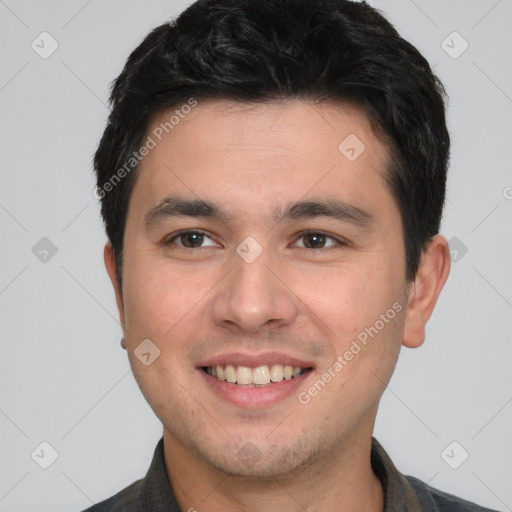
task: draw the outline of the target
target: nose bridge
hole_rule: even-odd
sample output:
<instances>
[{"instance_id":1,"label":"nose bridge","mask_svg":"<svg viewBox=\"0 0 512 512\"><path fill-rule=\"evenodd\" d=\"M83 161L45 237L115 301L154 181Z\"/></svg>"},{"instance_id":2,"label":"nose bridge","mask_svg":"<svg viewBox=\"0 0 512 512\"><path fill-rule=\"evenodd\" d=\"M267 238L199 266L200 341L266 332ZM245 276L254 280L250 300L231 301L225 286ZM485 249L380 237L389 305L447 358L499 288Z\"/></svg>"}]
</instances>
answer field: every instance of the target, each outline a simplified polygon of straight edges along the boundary
<instances>
[{"instance_id":1,"label":"nose bridge","mask_svg":"<svg viewBox=\"0 0 512 512\"><path fill-rule=\"evenodd\" d=\"M256 246L255 240L246 240L237 247L231 258L232 269L221 283L215 297L213 312L214 322L220 325L236 325L241 329L248 332L256 332L266 324L278 325L292 323L297 313L297 307L295 298L292 291L279 279L278 262L272 251Z\"/></svg>"}]
</instances>

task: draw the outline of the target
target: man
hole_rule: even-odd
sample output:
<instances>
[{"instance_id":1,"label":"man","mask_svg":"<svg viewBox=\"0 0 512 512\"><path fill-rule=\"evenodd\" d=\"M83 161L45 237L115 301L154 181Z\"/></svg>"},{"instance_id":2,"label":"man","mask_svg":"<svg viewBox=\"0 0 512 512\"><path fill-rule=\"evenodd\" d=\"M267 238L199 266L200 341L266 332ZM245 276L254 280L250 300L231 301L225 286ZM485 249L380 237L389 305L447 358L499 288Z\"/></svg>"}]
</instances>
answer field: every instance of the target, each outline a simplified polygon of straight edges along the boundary
<instances>
[{"instance_id":1,"label":"man","mask_svg":"<svg viewBox=\"0 0 512 512\"><path fill-rule=\"evenodd\" d=\"M382 16L367 4L338 0L200 0L171 23L156 28L131 55L112 89L110 119L94 159L100 201L109 241L104 250L106 268L113 283L123 331L123 343L141 391L164 426L148 475L89 511L298 511L476 511L484 508L433 489L415 478L401 475L372 434L379 401L395 367L401 346L416 348L424 342L426 325L450 270L448 243L439 233L449 154L443 88L420 53L400 36Z\"/></svg>"}]
</instances>

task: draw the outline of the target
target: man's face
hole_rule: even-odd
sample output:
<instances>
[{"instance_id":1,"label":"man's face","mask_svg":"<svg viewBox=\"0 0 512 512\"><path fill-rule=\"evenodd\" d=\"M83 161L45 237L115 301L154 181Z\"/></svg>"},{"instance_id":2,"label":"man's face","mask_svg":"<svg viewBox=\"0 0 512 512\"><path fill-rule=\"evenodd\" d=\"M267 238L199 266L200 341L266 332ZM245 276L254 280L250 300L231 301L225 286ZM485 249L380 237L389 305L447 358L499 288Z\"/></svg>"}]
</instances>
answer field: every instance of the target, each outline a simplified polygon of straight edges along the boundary
<instances>
[{"instance_id":1,"label":"man's face","mask_svg":"<svg viewBox=\"0 0 512 512\"><path fill-rule=\"evenodd\" d=\"M287 473L328 456L342 442L355 442L371 434L379 399L393 371L402 341L408 288L405 279L405 257L400 213L385 181L386 151L360 109L347 105L310 104L302 101L265 103L252 108L221 100L200 103L159 142L152 131L173 114L169 111L156 118L148 131L157 144L142 161L139 175L131 196L125 234L121 311L130 363L142 392L163 425L166 442L226 473L270 477ZM227 217L174 215L170 196L188 201L213 202ZM204 371L206 366L218 366L231 379L268 381L267 368L277 382L258 386L224 382ZM147 338L161 353L149 366L142 363L134 351ZM338 201L338 216L321 215L318 207L287 209L296 202L318 203ZM296 378L286 378L287 366L308 368Z\"/></svg>"}]
</instances>

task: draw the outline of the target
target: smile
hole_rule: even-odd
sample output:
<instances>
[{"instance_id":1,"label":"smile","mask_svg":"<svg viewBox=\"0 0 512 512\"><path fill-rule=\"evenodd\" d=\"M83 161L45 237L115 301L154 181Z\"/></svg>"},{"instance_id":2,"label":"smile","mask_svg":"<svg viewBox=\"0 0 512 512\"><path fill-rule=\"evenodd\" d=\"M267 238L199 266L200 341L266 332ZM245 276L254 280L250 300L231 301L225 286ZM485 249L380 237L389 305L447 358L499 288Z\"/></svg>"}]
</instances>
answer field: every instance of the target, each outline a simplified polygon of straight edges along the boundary
<instances>
[{"instance_id":1,"label":"smile","mask_svg":"<svg viewBox=\"0 0 512 512\"><path fill-rule=\"evenodd\" d=\"M290 380L298 377L312 368L308 368L294 366L278 364L272 365L263 365L253 368L241 365L225 364L227 365L206 366L202 368L207 374L221 381L241 386L256 387L260 387L269 386L275 383L278 383L284 380Z\"/></svg>"}]
</instances>

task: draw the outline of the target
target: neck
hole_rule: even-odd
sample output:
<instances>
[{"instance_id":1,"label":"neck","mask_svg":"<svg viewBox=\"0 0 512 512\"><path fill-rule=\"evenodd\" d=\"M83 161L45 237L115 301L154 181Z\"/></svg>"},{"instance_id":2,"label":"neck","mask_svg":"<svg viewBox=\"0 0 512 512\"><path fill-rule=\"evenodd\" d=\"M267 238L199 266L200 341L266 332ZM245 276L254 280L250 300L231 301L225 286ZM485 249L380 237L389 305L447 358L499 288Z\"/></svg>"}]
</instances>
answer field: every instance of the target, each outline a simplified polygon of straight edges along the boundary
<instances>
[{"instance_id":1,"label":"neck","mask_svg":"<svg viewBox=\"0 0 512 512\"><path fill-rule=\"evenodd\" d=\"M284 512L300 510L315 512L335 510L341 512L359 510L374 512L382 512L384 508L384 493L380 482L373 472L370 461L371 441L371 431L348 436L336 452L297 469L293 474L288 474L265 480L238 476L233 476L217 470L200 455L177 441L170 432L164 429L164 444L166 468L177 501L181 509L187 511L191 510L215 512L245 511L250 512L268 512L279 510Z\"/></svg>"}]
</instances>

